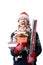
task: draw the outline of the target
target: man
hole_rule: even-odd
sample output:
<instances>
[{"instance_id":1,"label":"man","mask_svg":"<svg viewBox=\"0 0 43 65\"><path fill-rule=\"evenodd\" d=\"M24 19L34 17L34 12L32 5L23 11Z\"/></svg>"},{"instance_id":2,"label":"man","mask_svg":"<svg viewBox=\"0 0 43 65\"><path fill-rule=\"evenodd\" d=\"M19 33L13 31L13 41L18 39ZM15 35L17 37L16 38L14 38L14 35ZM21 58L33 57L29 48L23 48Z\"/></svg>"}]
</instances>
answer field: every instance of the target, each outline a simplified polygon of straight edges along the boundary
<instances>
[{"instance_id":1,"label":"man","mask_svg":"<svg viewBox=\"0 0 43 65\"><path fill-rule=\"evenodd\" d=\"M31 57L29 57L29 60L27 58L29 54L29 48L30 48L31 31L32 32L31 27L30 27L30 21L29 21L29 17L28 14L26 12L22 12L18 18L18 23L20 24L18 25L18 30L17 30L11 34L11 40L13 40L14 37L15 37L15 39L17 39L16 36L19 36L17 34L22 32L26 32L26 34L23 35L27 35L28 39L27 43L23 42L22 43L18 43L18 45L15 47L16 48L11 50L11 53L13 57L13 60L14 60L14 65L29 65L29 63L31 63L31 65L36 65L36 60L38 55L40 55L41 52L43 50L41 49L41 44L39 39L38 33L36 32L36 39L35 39L35 50L34 53L31 56ZM33 63L33 64L32 64Z\"/></svg>"}]
</instances>

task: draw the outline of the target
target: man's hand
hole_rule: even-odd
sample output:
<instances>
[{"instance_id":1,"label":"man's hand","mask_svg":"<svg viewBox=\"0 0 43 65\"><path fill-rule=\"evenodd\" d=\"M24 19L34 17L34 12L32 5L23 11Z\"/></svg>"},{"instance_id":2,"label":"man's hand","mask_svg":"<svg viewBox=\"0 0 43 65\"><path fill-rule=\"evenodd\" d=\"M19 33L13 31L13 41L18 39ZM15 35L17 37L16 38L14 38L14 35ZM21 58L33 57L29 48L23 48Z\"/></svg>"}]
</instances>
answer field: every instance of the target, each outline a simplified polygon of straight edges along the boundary
<instances>
[{"instance_id":1,"label":"man's hand","mask_svg":"<svg viewBox=\"0 0 43 65\"><path fill-rule=\"evenodd\" d=\"M34 62L34 58L32 57L28 57L30 58L26 61L29 63L33 63Z\"/></svg>"},{"instance_id":2,"label":"man's hand","mask_svg":"<svg viewBox=\"0 0 43 65\"><path fill-rule=\"evenodd\" d=\"M18 44L14 50L15 55L16 54L20 54L18 53L21 52L27 44L28 43L24 42L22 43L18 43Z\"/></svg>"},{"instance_id":3,"label":"man's hand","mask_svg":"<svg viewBox=\"0 0 43 65\"><path fill-rule=\"evenodd\" d=\"M28 60L27 58L27 63L31 65L34 63L34 58L30 56Z\"/></svg>"}]
</instances>

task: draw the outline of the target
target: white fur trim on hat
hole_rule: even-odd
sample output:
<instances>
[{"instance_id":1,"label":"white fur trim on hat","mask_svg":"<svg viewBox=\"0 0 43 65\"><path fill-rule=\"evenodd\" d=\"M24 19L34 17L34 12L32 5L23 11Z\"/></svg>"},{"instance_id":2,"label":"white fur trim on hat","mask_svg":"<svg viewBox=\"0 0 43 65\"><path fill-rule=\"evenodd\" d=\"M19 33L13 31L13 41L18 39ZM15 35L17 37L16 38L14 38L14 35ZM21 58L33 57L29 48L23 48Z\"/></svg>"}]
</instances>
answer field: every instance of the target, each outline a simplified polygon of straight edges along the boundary
<instances>
[{"instance_id":1,"label":"white fur trim on hat","mask_svg":"<svg viewBox=\"0 0 43 65\"><path fill-rule=\"evenodd\" d=\"M27 19L28 20L29 20L29 16L25 14L22 14L18 16L18 20L23 17Z\"/></svg>"}]
</instances>

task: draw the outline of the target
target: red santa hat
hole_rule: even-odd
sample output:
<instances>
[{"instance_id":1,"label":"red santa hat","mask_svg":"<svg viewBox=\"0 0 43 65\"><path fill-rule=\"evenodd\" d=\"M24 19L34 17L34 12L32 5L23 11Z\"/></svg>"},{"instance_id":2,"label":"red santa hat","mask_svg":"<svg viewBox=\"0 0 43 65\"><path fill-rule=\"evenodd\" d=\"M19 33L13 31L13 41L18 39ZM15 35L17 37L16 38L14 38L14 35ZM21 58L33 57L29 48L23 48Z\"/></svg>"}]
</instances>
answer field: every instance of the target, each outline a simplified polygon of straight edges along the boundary
<instances>
[{"instance_id":1,"label":"red santa hat","mask_svg":"<svg viewBox=\"0 0 43 65\"><path fill-rule=\"evenodd\" d=\"M29 16L26 12L22 12L18 17L18 20L23 17L27 19L29 22Z\"/></svg>"}]
</instances>

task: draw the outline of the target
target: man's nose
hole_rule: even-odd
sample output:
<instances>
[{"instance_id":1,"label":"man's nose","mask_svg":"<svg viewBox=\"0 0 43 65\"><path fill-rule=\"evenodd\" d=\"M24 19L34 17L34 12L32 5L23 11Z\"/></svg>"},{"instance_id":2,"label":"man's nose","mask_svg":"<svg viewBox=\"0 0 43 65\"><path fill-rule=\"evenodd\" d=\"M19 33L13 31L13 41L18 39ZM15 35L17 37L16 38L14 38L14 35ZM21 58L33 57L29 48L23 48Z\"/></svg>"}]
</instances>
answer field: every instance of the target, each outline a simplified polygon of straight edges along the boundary
<instances>
[{"instance_id":1,"label":"man's nose","mask_svg":"<svg viewBox=\"0 0 43 65\"><path fill-rule=\"evenodd\" d=\"M21 20L24 22L26 20Z\"/></svg>"}]
</instances>

